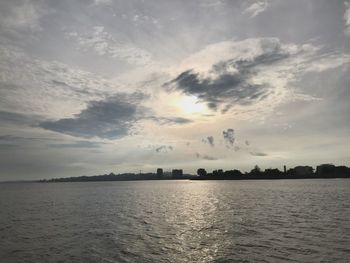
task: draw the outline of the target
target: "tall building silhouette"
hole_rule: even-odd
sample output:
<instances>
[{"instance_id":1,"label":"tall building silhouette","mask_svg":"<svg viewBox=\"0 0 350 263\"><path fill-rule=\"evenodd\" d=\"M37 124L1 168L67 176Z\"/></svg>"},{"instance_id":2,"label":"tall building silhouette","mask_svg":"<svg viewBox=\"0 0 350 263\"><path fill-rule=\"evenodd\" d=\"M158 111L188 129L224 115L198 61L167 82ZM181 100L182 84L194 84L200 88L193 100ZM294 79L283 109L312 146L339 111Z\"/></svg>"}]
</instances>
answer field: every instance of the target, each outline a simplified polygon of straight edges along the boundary
<instances>
[{"instance_id":1,"label":"tall building silhouette","mask_svg":"<svg viewBox=\"0 0 350 263\"><path fill-rule=\"evenodd\" d=\"M158 177L163 177L163 169L162 168L158 168L156 173Z\"/></svg>"},{"instance_id":2,"label":"tall building silhouette","mask_svg":"<svg viewBox=\"0 0 350 263\"><path fill-rule=\"evenodd\" d=\"M183 176L183 170L181 169L173 169L172 172L172 177L175 178L182 178Z\"/></svg>"}]
</instances>

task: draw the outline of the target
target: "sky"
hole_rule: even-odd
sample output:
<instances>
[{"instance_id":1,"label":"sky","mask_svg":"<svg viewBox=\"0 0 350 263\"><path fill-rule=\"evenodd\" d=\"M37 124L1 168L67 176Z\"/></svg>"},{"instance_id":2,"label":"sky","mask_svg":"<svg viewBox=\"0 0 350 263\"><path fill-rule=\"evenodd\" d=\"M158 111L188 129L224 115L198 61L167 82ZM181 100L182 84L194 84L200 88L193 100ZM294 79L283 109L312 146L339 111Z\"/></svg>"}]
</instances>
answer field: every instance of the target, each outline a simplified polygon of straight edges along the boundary
<instances>
[{"instance_id":1,"label":"sky","mask_svg":"<svg viewBox=\"0 0 350 263\"><path fill-rule=\"evenodd\" d=\"M338 0L179 0L175 1L165 0L59 0L0 0L0 181L34 179L130 172L154 172L158 166L166 170L182 168L185 173L195 173L198 168L250 171L256 164L262 168L304 165L315 166L322 163L350 165L350 1Z\"/></svg>"}]
</instances>

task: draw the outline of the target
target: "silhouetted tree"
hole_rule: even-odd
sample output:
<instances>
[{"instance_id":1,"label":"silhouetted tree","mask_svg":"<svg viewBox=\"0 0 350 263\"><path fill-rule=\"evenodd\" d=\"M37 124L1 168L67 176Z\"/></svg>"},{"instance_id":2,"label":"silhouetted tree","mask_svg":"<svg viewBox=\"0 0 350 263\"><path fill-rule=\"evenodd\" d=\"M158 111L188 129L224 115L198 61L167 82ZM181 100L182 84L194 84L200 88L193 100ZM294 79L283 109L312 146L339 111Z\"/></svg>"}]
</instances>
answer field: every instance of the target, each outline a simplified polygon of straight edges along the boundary
<instances>
[{"instance_id":1,"label":"silhouetted tree","mask_svg":"<svg viewBox=\"0 0 350 263\"><path fill-rule=\"evenodd\" d=\"M261 170L259 166L258 165L254 165L256 166L251 170L250 174L254 175L258 175L261 174Z\"/></svg>"},{"instance_id":2,"label":"silhouetted tree","mask_svg":"<svg viewBox=\"0 0 350 263\"><path fill-rule=\"evenodd\" d=\"M276 169L268 168L270 169L265 169L264 174L267 176L275 176L273 177L281 175L282 173L279 169L275 168Z\"/></svg>"},{"instance_id":3,"label":"silhouetted tree","mask_svg":"<svg viewBox=\"0 0 350 263\"><path fill-rule=\"evenodd\" d=\"M197 171L197 175L200 176L206 176L207 174L206 170L203 168L199 168Z\"/></svg>"}]
</instances>

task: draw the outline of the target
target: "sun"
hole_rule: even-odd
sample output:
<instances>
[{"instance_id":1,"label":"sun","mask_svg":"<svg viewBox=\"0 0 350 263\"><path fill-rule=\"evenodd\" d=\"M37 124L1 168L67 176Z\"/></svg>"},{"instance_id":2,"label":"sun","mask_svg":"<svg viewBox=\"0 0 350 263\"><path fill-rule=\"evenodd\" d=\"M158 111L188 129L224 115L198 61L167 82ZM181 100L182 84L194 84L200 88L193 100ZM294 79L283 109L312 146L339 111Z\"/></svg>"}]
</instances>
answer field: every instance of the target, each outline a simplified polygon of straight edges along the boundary
<instances>
[{"instance_id":1,"label":"sun","mask_svg":"<svg viewBox=\"0 0 350 263\"><path fill-rule=\"evenodd\" d=\"M191 113L202 113L206 111L207 109L206 105L200 102L197 97L193 96L185 96L187 95L180 97L177 103L179 108L183 111L190 114Z\"/></svg>"}]
</instances>

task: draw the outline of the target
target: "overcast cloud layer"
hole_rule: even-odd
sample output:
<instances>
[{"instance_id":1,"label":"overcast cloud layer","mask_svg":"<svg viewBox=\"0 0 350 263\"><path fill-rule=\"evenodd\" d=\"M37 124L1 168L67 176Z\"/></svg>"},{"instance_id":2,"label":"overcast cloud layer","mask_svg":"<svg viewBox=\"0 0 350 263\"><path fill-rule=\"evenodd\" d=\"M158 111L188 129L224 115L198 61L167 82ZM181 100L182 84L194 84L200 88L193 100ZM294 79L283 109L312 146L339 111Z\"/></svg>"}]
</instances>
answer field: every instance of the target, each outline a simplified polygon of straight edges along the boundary
<instances>
[{"instance_id":1,"label":"overcast cloud layer","mask_svg":"<svg viewBox=\"0 0 350 263\"><path fill-rule=\"evenodd\" d=\"M118 172L154 171L158 166L166 169L181 168L190 173L195 172L200 166L209 170L220 168L250 170L256 163L263 168L302 165L315 165L326 162L349 165L350 100L350 2L319 0L302 1L286 0L231 1L221 0L162 1L158 0L144 1L93 0L89 1L18 0L0 2L0 180L34 179Z\"/></svg>"}]
</instances>

